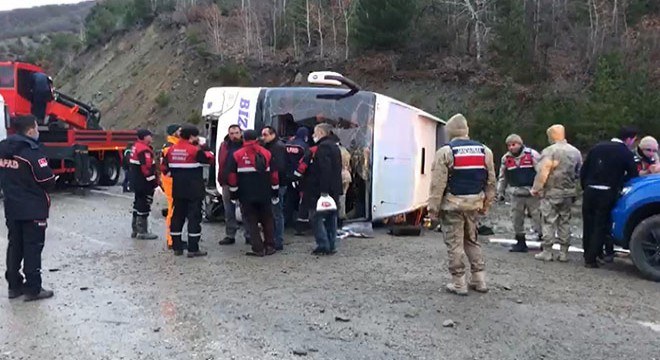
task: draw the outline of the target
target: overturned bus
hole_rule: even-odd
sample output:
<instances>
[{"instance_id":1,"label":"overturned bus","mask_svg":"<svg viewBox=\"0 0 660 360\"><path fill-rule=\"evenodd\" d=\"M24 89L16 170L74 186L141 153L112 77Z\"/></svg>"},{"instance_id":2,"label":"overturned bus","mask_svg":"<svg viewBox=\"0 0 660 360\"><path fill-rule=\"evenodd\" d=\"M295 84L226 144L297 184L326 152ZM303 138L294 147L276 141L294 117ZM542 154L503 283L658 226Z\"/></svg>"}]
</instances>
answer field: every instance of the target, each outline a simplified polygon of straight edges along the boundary
<instances>
[{"instance_id":1,"label":"overturned bus","mask_svg":"<svg viewBox=\"0 0 660 360\"><path fill-rule=\"evenodd\" d=\"M243 129L261 130L265 126L273 126L284 140L293 136L299 127L308 127L311 133L314 126L323 122L332 124L336 135L351 154L352 183L346 194L346 213L349 221L378 221L417 210L426 206L429 195L431 169L435 151L446 142L443 121L428 113L382 94L361 90L350 80L335 72L312 72L307 82L318 87L217 87L208 89L205 95L202 114L206 120L207 136L217 153L230 125L237 124ZM215 177L215 169L210 168L209 186L216 198L223 192ZM205 216L209 218L212 201L207 201ZM215 200L216 208L222 203Z\"/></svg>"}]
</instances>

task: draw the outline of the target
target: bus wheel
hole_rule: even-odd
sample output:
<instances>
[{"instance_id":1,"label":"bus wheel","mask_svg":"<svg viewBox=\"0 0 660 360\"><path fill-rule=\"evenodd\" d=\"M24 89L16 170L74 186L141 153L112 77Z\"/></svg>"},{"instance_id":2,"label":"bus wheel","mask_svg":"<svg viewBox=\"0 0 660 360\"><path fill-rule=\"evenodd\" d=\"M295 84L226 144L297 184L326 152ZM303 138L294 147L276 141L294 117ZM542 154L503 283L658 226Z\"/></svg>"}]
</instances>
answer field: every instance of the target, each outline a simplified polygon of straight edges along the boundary
<instances>
[{"instance_id":1,"label":"bus wheel","mask_svg":"<svg viewBox=\"0 0 660 360\"><path fill-rule=\"evenodd\" d=\"M118 158L114 156L106 156L104 160L101 168L100 179L99 184L103 186L113 186L117 184L120 178L121 170Z\"/></svg>"}]
</instances>

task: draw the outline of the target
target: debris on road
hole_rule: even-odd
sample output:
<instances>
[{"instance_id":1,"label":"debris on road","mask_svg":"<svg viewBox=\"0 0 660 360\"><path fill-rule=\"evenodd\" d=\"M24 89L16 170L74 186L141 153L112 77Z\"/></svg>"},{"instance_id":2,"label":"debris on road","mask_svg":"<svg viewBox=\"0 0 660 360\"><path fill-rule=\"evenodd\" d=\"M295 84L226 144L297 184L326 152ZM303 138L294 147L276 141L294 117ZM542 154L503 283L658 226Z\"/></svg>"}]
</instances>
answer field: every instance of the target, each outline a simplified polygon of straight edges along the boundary
<instances>
[{"instance_id":1,"label":"debris on road","mask_svg":"<svg viewBox=\"0 0 660 360\"><path fill-rule=\"evenodd\" d=\"M447 328L449 327L453 327L455 326L455 322L453 320L449 319L447 320L445 320L442 325Z\"/></svg>"}]
</instances>

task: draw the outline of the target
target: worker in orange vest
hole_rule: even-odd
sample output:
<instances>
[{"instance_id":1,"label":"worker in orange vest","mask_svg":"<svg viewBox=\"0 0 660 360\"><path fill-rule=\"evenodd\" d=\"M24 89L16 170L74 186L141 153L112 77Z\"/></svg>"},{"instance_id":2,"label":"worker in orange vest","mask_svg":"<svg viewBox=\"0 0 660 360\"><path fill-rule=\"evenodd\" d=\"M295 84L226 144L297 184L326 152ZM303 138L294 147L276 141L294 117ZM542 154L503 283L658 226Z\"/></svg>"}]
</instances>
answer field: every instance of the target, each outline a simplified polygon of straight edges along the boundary
<instances>
[{"instance_id":1,"label":"worker in orange vest","mask_svg":"<svg viewBox=\"0 0 660 360\"><path fill-rule=\"evenodd\" d=\"M172 249L173 244L171 235L170 234L170 227L173 211L173 201L172 190L173 182L172 177L162 174L161 179L162 189L167 199L168 205L166 219L166 236L168 249ZM177 124L172 124L166 127L167 138L165 143L162 148L161 162L167 155L167 153L171 147L179 142L180 137L181 125Z\"/></svg>"}]
</instances>

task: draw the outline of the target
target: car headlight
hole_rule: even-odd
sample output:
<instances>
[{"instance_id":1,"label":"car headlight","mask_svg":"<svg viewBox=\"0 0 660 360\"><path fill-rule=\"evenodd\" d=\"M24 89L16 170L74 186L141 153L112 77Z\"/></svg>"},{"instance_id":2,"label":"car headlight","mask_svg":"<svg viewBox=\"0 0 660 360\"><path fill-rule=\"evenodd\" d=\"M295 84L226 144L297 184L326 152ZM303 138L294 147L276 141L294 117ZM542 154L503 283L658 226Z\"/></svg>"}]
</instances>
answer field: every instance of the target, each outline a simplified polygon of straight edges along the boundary
<instances>
[{"instance_id":1,"label":"car headlight","mask_svg":"<svg viewBox=\"0 0 660 360\"><path fill-rule=\"evenodd\" d=\"M627 194L632 188L631 186L627 186L622 189L621 194L623 196Z\"/></svg>"}]
</instances>

